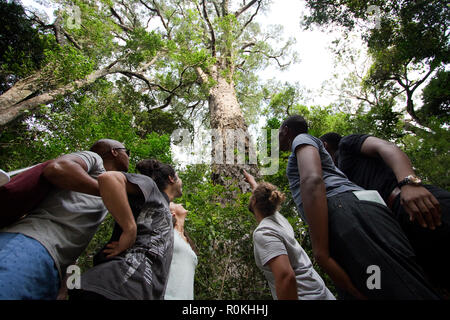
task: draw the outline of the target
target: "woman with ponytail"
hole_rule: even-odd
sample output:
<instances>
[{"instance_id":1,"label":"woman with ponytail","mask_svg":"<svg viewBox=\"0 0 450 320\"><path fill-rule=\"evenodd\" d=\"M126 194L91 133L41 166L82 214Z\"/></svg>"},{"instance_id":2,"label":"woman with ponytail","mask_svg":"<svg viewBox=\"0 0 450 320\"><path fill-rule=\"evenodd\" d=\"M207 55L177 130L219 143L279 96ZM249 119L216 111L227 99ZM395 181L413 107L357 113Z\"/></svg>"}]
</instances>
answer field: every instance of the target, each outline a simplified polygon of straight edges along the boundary
<instances>
[{"instance_id":1,"label":"woman with ponytail","mask_svg":"<svg viewBox=\"0 0 450 320\"><path fill-rule=\"evenodd\" d=\"M250 185L253 191L249 204L249 209L254 215L258 225L253 234L255 264L262 270L268 282L274 299L325 300L336 300L328 289L319 274L315 271L307 254L295 238L293 229L289 222L277 211L286 197L274 185L264 182L257 184L254 178L244 170L245 179Z\"/></svg>"},{"instance_id":2,"label":"woman with ponytail","mask_svg":"<svg viewBox=\"0 0 450 320\"><path fill-rule=\"evenodd\" d=\"M171 201L182 195L182 181L171 166L152 159L147 159L139 162L136 167L140 174L136 174L120 172L108 172L98 177L100 193L104 203L116 222L111 239L105 247L94 258L94 267L86 272L81 277L81 289L70 291L70 298L88 300L94 299L135 300L152 300L163 299L173 252L173 227L172 216L169 207Z\"/></svg>"}]
</instances>

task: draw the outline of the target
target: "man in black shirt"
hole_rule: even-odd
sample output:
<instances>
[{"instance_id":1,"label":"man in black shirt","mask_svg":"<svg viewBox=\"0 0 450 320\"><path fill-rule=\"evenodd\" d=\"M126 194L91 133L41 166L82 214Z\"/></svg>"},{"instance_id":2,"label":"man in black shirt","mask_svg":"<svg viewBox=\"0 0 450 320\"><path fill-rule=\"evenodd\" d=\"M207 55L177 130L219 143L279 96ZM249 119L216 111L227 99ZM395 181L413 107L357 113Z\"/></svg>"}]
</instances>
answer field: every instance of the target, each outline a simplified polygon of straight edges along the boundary
<instances>
[{"instance_id":1,"label":"man in black shirt","mask_svg":"<svg viewBox=\"0 0 450 320\"><path fill-rule=\"evenodd\" d=\"M336 133L328 133L320 138L338 167L346 174L351 181L368 190L377 190L383 198L404 230L417 255L419 262L435 285L450 290L450 257L448 250L450 243L450 192L431 185L422 185L421 181L415 174L410 161L406 154L393 144L384 140L365 134L353 134L342 138Z\"/></svg>"}]
</instances>

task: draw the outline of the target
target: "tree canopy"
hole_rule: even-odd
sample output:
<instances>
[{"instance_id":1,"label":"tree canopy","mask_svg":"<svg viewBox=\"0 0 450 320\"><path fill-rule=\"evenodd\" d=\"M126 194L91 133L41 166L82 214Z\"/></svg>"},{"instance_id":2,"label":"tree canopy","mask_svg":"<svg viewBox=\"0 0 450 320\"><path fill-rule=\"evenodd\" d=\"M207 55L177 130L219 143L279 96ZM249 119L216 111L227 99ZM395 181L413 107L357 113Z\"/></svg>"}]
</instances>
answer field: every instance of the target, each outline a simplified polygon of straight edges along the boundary
<instances>
[{"instance_id":1,"label":"tree canopy","mask_svg":"<svg viewBox=\"0 0 450 320\"><path fill-rule=\"evenodd\" d=\"M445 1L305 1L310 11L298 20L308 29L315 25L323 29L338 26L344 31L335 48L337 63L354 69L343 82L323 84L328 89L338 90L340 95L332 105L309 105L303 84L280 81L262 81L259 73L271 64L281 71L297 61L297 53L292 50L296 39L284 39L281 26L267 26L256 22L256 17L264 13L270 16L272 1L264 0L235 1L219 0L97 0L45 0L56 9L52 18L14 1L0 0L0 123L0 168L6 171L28 166L71 152L88 149L96 139L109 138L123 142L131 152L130 171L134 172L136 162L145 158L155 158L174 165L183 181L184 196L179 200L189 212L185 227L199 250L199 261L195 281L195 298L200 299L271 299L270 290L261 272L257 269L253 259L252 232L256 223L247 206L250 193L243 186L242 168L250 168L256 175L267 163L250 164L246 153L246 164L186 164L175 162L172 134L176 129L185 128L193 134L200 128L219 130L239 129L248 134L251 126L257 129L256 143L258 147L266 143L271 153L270 135L262 135L259 130L277 129L288 115L301 114L307 119L311 134L317 136L332 131L342 134L367 133L396 143L409 155L416 171L427 182L448 189L450 185L448 176L450 159L448 59L449 55L448 22L449 8ZM290 193L285 171L288 154L280 152L277 173L258 177L278 186L288 196L280 211L293 224L297 240L313 258L307 227L300 219ZM109 216L77 263L84 271L92 265L92 257L109 238L113 221ZM346 47L348 32L358 32L366 47L359 50L369 57L360 70L354 61L357 54ZM328 286L334 292L332 281L315 265ZM69 8L77 8L81 16L75 20ZM246 139L246 152L252 147ZM357 99L354 106L347 99ZM375 17L380 24L372 23Z\"/></svg>"}]
</instances>

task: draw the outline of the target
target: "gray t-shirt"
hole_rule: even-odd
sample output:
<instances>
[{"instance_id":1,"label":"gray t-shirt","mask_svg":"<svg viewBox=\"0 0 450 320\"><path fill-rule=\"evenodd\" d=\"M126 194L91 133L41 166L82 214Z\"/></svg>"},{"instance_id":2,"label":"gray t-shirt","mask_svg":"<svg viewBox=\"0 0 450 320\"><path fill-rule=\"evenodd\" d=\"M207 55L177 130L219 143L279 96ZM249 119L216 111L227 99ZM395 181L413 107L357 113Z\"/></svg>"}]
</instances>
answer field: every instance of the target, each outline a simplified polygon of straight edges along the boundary
<instances>
[{"instance_id":1,"label":"gray t-shirt","mask_svg":"<svg viewBox=\"0 0 450 320\"><path fill-rule=\"evenodd\" d=\"M277 299L274 277L267 262L276 257L282 255L287 255L296 277L298 297L301 300L336 300L326 286L323 280L313 267L311 261L306 253L296 240L293 229L289 222L280 213L276 213L263 219L253 233L254 251L255 261L258 268L262 270L269 284L273 298Z\"/></svg>"},{"instance_id":2,"label":"gray t-shirt","mask_svg":"<svg viewBox=\"0 0 450 320\"><path fill-rule=\"evenodd\" d=\"M303 204L300 186L300 178L295 150L302 145L310 145L318 149L321 161L323 176L323 180L325 185L327 198L347 191L364 190L364 189L351 182L342 171L337 168L328 152L326 150L321 140L308 134L299 134L294 140L292 144L292 152L288 160L287 168L286 170L290 188L293 198L301 215L303 221L307 222L306 216L303 211L302 202Z\"/></svg>"},{"instance_id":3,"label":"gray t-shirt","mask_svg":"<svg viewBox=\"0 0 450 320\"><path fill-rule=\"evenodd\" d=\"M68 266L74 263L79 256L85 249L94 235L99 225L105 218L107 211L100 197L53 187L43 201L29 215L13 224L1 230L1 232L21 233L38 241L45 247L54 260L61 278ZM102 158L98 154L88 151L84 151L71 154L81 158L86 164L88 168L88 173L91 177L96 178L105 171Z\"/></svg>"},{"instance_id":4,"label":"gray t-shirt","mask_svg":"<svg viewBox=\"0 0 450 320\"><path fill-rule=\"evenodd\" d=\"M95 292L109 299L118 300L128 299L133 300L154 300L163 299L167 282L173 251L173 226L172 217L169 207L169 199L166 194L160 191L155 183L150 177L139 174L123 173L129 182L136 185L140 188L142 195L129 197L130 206L136 219L137 229L137 236L135 244L129 249L114 257L105 260L81 275L81 289L83 290Z\"/></svg>"}]
</instances>

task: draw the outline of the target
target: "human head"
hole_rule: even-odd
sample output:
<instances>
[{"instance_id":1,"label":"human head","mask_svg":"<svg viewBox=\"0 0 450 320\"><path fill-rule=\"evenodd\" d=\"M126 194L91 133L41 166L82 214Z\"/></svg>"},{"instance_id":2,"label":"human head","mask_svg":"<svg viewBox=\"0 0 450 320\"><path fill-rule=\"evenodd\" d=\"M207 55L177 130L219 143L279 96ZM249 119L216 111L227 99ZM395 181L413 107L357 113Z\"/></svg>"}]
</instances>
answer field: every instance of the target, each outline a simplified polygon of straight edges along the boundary
<instances>
[{"instance_id":1,"label":"human head","mask_svg":"<svg viewBox=\"0 0 450 320\"><path fill-rule=\"evenodd\" d=\"M320 138L323 143L325 148L335 161L336 153L338 151L339 143L342 137L340 134L334 132L330 132L321 136Z\"/></svg>"},{"instance_id":2,"label":"human head","mask_svg":"<svg viewBox=\"0 0 450 320\"><path fill-rule=\"evenodd\" d=\"M136 168L141 174L146 175L152 178L158 186L159 190L164 192L168 195L170 200L182 196L182 180L178 176L172 166L160 162L160 161L153 159L145 159L137 163Z\"/></svg>"},{"instance_id":3,"label":"human head","mask_svg":"<svg viewBox=\"0 0 450 320\"><path fill-rule=\"evenodd\" d=\"M260 213L264 217L272 215L277 211L282 203L285 199L284 194L277 189L277 187L267 182L260 182L254 190L250 199L249 206L249 210L254 213Z\"/></svg>"},{"instance_id":4,"label":"human head","mask_svg":"<svg viewBox=\"0 0 450 320\"><path fill-rule=\"evenodd\" d=\"M169 207L172 214L173 222L174 229L177 225L179 226L180 224L184 228L184 219L185 219L188 212L181 204L177 204L172 202L171 201ZM197 249L194 243L190 237L187 231L183 228L183 233L192 249L197 255L198 253Z\"/></svg>"},{"instance_id":5,"label":"human head","mask_svg":"<svg viewBox=\"0 0 450 320\"><path fill-rule=\"evenodd\" d=\"M171 202L169 207L173 217L174 217L177 219L184 219L186 216L188 212L181 204L178 204Z\"/></svg>"},{"instance_id":6,"label":"human head","mask_svg":"<svg viewBox=\"0 0 450 320\"><path fill-rule=\"evenodd\" d=\"M282 151L289 151L291 147L293 141L297 135L308 132L308 126L306 120L302 116L298 115L292 115L283 121L280 127L279 132L279 146Z\"/></svg>"},{"instance_id":7,"label":"human head","mask_svg":"<svg viewBox=\"0 0 450 320\"><path fill-rule=\"evenodd\" d=\"M105 170L110 171L112 170L117 171L123 171L127 172L129 167L129 156L128 151L123 144L118 141L110 139L100 139L91 146L90 151L94 152L98 154L102 157L104 164Z\"/></svg>"}]
</instances>

